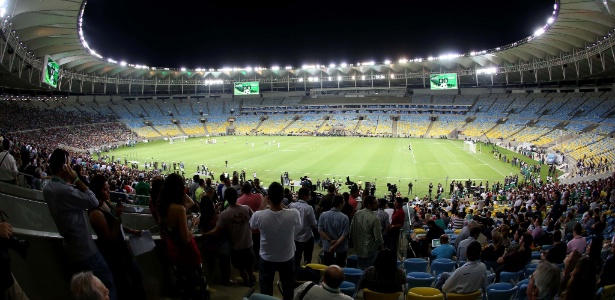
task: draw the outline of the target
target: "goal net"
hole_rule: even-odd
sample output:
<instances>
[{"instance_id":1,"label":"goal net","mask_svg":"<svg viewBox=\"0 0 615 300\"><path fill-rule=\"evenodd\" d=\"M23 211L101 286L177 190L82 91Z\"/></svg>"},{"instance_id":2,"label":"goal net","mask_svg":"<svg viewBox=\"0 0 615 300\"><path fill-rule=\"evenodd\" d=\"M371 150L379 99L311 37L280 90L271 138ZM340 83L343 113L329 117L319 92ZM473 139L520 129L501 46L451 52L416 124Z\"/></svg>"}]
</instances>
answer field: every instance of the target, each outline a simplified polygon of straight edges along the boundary
<instances>
[{"instance_id":1,"label":"goal net","mask_svg":"<svg viewBox=\"0 0 615 300\"><path fill-rule=\"evenodd\" d=\"M175 141L178 141L185 142L187 138L187 136L174 136L176 137L171 137L169 138L169 142L170 144L174 144Z\"/></svg>"},{"instance_id":2,"label":"goal net","mask_svg":"<svg viewBox=\"0 0 615 300\"><path fill-rule=\"evenodd\" d=\"M463 150L470 153L476 153L476 144L471 141L465 141Z\"/></svg>"}]
</instances>

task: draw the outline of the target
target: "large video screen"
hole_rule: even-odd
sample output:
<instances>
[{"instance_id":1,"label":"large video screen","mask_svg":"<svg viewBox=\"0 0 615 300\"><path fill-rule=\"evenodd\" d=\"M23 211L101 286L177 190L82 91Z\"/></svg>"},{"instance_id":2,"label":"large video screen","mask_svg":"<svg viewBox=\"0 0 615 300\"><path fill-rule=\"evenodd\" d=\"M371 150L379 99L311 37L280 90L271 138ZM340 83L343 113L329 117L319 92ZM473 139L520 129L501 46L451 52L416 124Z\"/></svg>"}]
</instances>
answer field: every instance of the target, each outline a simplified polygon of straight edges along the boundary
<instances>
[{"instance_id":1,"label":"large video screen","mask_svg":"<svg viewBox=\"0 0 615 300\"><path fill-rule=\"evenodd\" d=\"M234 95L248 95L259 94L259 82L236 82L234 85Z\"/></svg>"},{"instance_id":2,"label":"large video screen","mask_svg":"<svg viewBox=\"0 0 615 300\"><path fill-rule=\"evenodd\" d=\"M52 59L48 54L44 58L44 63L42 73L42 82L43 82L55 88L58 86L59 74L59 64Z\"/></svg>"},{"instance_id":3,"label":"large video screen","mask_svg":"<svg viewBox=\"0 0 615 300\"><path fill-rule=\"evenodd\" d=\"M433 90L437 90L456 89L458 88L457 81L457 74L453 73L445 73L447 74L443 74L431 75L430 80L430 88Z\"/></svg>"}]
</instances>

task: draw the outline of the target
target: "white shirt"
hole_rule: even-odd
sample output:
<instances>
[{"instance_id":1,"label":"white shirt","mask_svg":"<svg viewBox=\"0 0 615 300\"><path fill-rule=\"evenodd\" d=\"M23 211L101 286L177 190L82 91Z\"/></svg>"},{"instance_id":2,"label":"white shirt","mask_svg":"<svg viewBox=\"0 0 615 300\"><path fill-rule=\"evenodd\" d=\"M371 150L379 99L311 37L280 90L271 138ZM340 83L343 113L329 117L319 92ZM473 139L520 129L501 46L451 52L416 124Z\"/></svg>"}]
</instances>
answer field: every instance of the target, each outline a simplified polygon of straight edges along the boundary
<instances>
[{"instance_id":1,"label":"white shirt","mask_svg":"<svg viewBox=\"0 0 615 300\"><path fill-rule=\"evenodd\" d=\"M313 233L312 228L317 226L317 222L315 216L313 208L303 200L299 200L298 202L294 202L289 205L289 208L295 209L299 212L301 220L301 227L297 230L295 235L294 240L300 242L306 242L313 237Z\"/></svg>"},{"instance_id":2,"label":"white shirt","mask_svg":"<svg viewBox=\"0 0 615 300\"><path fill-rule=\"evenodd\" d=\"M259 254L264 260L272 262L284 262L288 261L294 257L295 247L294 238L295 234L301 227L301 221L299 213L296 209L283 209L279 211L274 211L266 209L254 213L250 220L250 225L252 229L258 229L260 232L260 241L261 245Z\"/></svg>"},{"instance_id":3,"label":"white shirt","mask_svg":"<svg viewBox=\"0 0 615 300\"><path fill-rule=\"evenodd\" d=\"M10 181L14 179L18 175L18 171L14 157L7 151L2 151L0 154L0 161L3 161L0 165L0 180Z\"/></svg>"}]
</instances>

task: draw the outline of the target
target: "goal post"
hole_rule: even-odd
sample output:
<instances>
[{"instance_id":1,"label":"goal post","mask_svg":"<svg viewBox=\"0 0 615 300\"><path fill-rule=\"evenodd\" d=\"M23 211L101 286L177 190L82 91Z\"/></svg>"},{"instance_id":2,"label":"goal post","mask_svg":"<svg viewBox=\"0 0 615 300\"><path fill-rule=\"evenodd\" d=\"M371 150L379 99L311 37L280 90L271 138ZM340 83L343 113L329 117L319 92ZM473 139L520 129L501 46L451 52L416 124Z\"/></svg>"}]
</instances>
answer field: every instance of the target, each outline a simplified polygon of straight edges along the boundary
<instances>
[{"instance_id":1,"label":"goal post","mask_svg":"<svg viewBox=\"0 0 615 300\"><path fill-rule=\"evenodd\" d=\"M189 136L181 135L183 136L179 136L171 137L169 138L169 142L170 144L174 144L175 140L176 141L186 142L186 140L188 137Z\"/></svg>"},{"instance_id":2,"label":"goal post","mask_svg":"<svg viewBox=\"0 0 615 300\"><path fill-rule=\"evenodd\" d=\"M464 144L463 150L469 153L476 153L476 144L474 142L470 141L465 141Z\"/></svg>"}]
</instances>

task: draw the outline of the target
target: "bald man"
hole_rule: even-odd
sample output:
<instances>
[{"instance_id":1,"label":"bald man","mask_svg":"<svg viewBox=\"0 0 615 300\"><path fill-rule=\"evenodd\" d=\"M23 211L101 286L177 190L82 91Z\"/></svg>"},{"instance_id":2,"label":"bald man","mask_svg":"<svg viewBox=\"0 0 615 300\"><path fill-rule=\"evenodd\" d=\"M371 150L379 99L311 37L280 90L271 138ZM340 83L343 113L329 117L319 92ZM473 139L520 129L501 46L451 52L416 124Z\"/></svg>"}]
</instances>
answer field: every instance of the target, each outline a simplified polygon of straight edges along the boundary
<instances>
[{"instance_id":1,"label":"bald man","mask_svg":"<svg viewBox=\"0 0 615 300\"><path fill-rule=\"evenodd\" d=\"M301 285L294 290L294 296L293 300L309 300L328 299L341 300L339 299L348 300L352 300L351 297L341 293L339 287L344 280L344 274L342 269L336 265L331 265L325 269L323 282L319 285L312 282L307 282Z\"/></svg>"}]
</instances>

